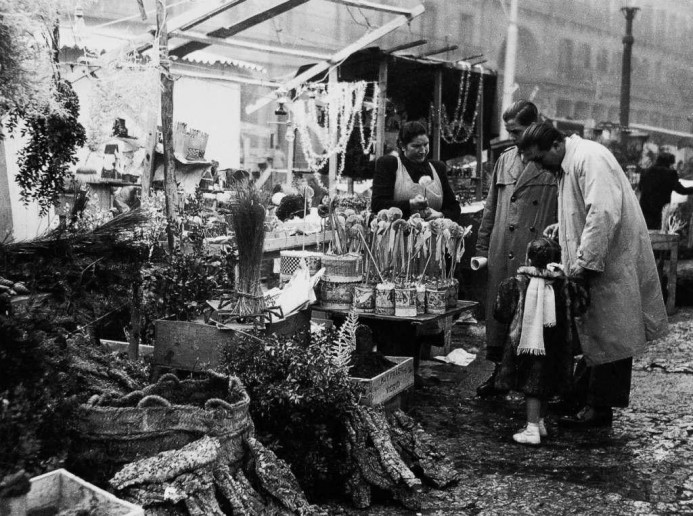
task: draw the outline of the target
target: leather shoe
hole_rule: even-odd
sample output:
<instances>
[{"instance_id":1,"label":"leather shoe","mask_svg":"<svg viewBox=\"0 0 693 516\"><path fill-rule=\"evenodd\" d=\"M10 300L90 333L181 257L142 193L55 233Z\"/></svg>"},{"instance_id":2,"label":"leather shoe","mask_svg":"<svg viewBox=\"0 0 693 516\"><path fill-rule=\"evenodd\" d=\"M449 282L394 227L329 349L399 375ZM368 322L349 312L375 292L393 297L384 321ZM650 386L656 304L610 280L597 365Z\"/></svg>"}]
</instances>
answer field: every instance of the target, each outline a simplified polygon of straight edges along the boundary
<instances>
[{"instance_id":1,"label":"leather shoe","mask_svg":"<svg viewBox=\"0 0 693 516\"><path fill-rule=\"evenodd\" d=\"M613 417L613 410L609 407L594 407L586 406L574 416L567 416L563 417L558 420L559 425L564 427L575 428L608 427L612 425Z\"/></svg>"},{"instance_id":2,"label":"leather shoe","mask_svg":"<svg viewBox=\"0 0 693 516\"><path fill-rule=\"evenodd\" d=\"M497 370L494 370L493 374L485 381L478 386L476 390L477 395L481 397L493 396L494 395L506 394L509 391L505 390L497 389L495 385L496 374Z\"/></svg>"}]
</instances>

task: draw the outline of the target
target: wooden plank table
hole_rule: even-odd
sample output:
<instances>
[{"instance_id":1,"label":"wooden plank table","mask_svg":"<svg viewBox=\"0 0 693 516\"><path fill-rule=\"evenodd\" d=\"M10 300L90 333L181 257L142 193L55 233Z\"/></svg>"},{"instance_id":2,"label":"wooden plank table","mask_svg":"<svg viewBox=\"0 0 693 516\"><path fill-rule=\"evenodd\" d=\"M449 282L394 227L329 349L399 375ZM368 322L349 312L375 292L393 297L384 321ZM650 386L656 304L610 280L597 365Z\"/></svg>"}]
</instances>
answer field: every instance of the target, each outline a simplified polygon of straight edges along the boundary
<instances>
[{"instance_id":1,"label":"wooden plank table","mask_svg":"<svg viewBox=\"0 0 693 516\"><path fill-rule=\"evenodd\" d=\"M435 323L442 324L442 329L444 336L443 350L435 352L446 354L451 351L451 329L455 319L464 312L472 310L478 303L473 301L458 300L456 307L448 309L444 314L425 314L408 317L385 315L370 313L359 313L359 319L373 330L375 341L378 346L378 350L387 355L404 356L413 356L413 352L416 348L416 342L418 337L422 336L418 329ZM323 308L319 305L314 305L313 311L322 311L330 315L341 318L345 317L351 310ZM417 368L419 360L415 360Z\"/></svg>"},{"instance_id":2,"label":"wooden plank table","mask_svg":"<svg viewBox=\"0 0 693 516\"><path fill-rule=\"evenodd\" d=\"M676 298L677 269L679 240L679 234L669 234L654 230L650 230L649 234L653 250L658 251L668 252L668 270L666 274L667 278L667 290L666 309L668 315L672 315L676 310L675 304Z\"/></svg>"}]
</instances>

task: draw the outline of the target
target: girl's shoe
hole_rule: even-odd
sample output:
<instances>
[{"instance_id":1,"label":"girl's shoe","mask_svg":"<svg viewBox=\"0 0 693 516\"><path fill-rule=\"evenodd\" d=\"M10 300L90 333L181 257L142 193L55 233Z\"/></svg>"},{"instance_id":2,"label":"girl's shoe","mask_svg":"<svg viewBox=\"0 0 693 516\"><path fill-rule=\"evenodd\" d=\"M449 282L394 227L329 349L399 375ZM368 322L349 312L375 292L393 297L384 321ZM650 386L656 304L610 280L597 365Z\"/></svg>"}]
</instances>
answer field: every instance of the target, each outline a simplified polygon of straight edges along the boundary
<instances>
[{"instance_id":1,"label":"girl's shoe","mask_svg":"<svg viewBox=\"0 0 693 516\"><path fill-rule=\"evenodd\" d=\"M548 432L545 423L544 419L543 418L539 420L538 424L540 437L546 437L548 436Z\"/></svg>"},{"instance_id":2,"label":"girl's shoe","mask_svg":"<svg viewBox=\"0 0 693 516\"><path fill-rule=\"evenodd\" d=\"M521 431L513 435L513 440L521 444L539 445L541 443L541 439L539 427L537 424L528 423Z\"/></svg>"}]
</instances>

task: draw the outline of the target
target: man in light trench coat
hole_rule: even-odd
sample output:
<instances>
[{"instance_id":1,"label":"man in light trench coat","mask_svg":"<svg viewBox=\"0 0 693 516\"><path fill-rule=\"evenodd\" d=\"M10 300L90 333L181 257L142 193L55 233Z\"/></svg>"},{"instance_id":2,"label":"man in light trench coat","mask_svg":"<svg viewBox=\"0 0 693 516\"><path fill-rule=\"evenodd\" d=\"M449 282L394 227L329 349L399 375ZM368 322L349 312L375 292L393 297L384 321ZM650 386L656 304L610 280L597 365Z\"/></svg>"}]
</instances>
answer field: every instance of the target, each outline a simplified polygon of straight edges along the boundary
<instances>
[{"instance_id":1,"label":"man in light trench coat","mask_svg":"<svg viewBox=\"0 0 693 516\"><path fill-rule=\"evenodd\" d=\"M507 332L505 325L495 320L493 313L499 283L516 274L518 267L525 265L525 256L529 242L541 236L545 227L556 222L557 197L555 177L550 172L540 169L533 163L523 164L516 146L512 146L501 154L495 165L478 235L475 258L487 258L488 276L486 300L486 359L496 364L493 375L477 387L478 396L487 396L500 393L493 383L501 360ZM538 110L534 104L526 100L518 100L503 113L505 128L512 139L516 140L529 125L538 121Z\"/></svg>"},{"instance_id":2,"label":"man in light trench coat","mask_svg":"<svg viewBox=\"0 0 693 516\"><path fill-rule=\"evenodd\" d=\"M561 247L564 270L570 276L584 279L589 289L591 301L586 314L575 321L584 362L576 371L576 385L582 388L584 407L576 416L565 418L560 422L567 426L610 426L613 418L612 407L625 407L629 403L632 357L644 350L647 341L666 335L668 324L652 248L644 218L636 197L626 175L612 154L603 146L575 135L566 137L547 122L528 127L517 142L524 161L533 161L556 174L558 185L558 224L545 230L546 236L554 236L557 230Z\"/></svg>"}]
</instances>

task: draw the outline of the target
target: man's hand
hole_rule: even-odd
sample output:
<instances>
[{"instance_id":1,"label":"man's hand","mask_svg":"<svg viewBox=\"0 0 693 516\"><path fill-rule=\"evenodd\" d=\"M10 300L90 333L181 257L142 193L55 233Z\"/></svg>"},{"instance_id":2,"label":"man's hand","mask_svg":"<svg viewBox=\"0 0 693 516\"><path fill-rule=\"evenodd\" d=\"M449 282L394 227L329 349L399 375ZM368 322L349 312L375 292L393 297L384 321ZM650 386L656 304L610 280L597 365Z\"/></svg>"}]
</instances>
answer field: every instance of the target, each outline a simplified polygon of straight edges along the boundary
<instances>
[{"instance_id":1,"label":"man's hand","mask_svg":"<svg viewBox=\"0 0 693 516\"><path fill-rule=\"evenodd\" d=\"M555 223L548 226L544 229L543 236L551 239L558 240L559 232L559 227L558 223Z\"/></svg>"},{"instance_id":2,"label":"man's hand","mask_svg":"<svg viewBox=\"0 0 693 516\"><path fill-rule=\"evenodd\" d=\"M419 194L409 200L411 211L413 212L425 210L428 206L428 201L420 194Z\"/></svg>"}]
</instances>

